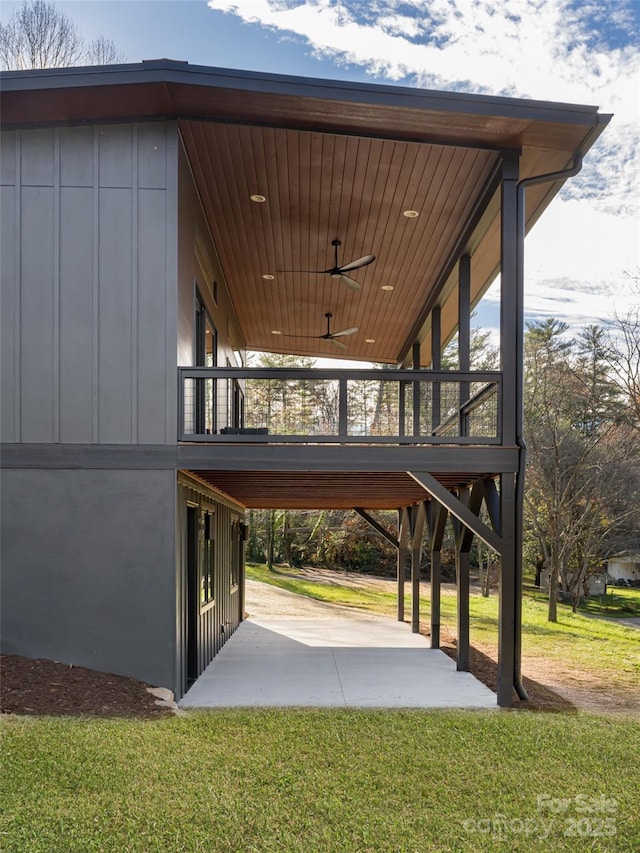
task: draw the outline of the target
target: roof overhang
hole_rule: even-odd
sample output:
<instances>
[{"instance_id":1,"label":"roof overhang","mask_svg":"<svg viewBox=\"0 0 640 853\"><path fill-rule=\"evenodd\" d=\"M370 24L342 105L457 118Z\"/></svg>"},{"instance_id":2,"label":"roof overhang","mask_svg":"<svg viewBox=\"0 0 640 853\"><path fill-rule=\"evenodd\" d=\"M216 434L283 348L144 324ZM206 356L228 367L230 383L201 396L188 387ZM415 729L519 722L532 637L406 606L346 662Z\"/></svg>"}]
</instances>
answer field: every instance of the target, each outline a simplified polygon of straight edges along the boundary
<instances>
[{"instance_id":1,"label":"roof overhang","mask_svg":"<svg viewBox=\"0 0 640 853\"><path fill-rule=\"evenodd\" d=\"M428 343L428 315L434 304L442 308L443 339L452 336L457 324L457 259L462 252L472 255L472 302L476 303L499 271L500 165L504 151L519 151L521 178L565 169L577 155L584 155L609 120L596 107L204 68L165 59L130 65L3 73L0 105L3 128L163 120L177 121L247 348L391 363L405 361L416 339ZM345 262L372 252L377 261L354 274L362 288L355 293L330 276L284 272L279 270L325 270L333 265L332 239L341 239L340 258ZM527 228L538 218L563 183L558 181L528 189L526 211ZM336 328L359 327L344 354L322 339L326 311L333 312ZM250 193L262 193L268 201L258 206L249 200ZM413 220L402 215L409 208L420 212ZM429 364L428 346L423 347L422 362Z\"/></svg>"}]
</instances>

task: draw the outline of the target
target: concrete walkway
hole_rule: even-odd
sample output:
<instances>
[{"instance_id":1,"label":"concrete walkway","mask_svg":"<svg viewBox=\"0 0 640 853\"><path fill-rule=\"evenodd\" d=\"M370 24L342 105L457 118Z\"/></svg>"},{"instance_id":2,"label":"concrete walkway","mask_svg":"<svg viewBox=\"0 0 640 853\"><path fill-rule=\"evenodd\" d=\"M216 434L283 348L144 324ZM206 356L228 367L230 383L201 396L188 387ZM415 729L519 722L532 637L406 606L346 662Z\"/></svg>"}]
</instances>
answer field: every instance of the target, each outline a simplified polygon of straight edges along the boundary
<instances>
[{"instance_id":1,"label":"concrete walkway","mask_svg":"<svg viewBox=\"0 0 640 853\"><path fill-rule=\"evenodd\" d=\"M496 695L468 673L456 672L455 663L440 650L431 650L423 635L412 634L408 625L385 618L356 613L345 608L322 605L315 616L307 598L299 607L306 614L302 617L288 615L254 616L245 621L179 703L180 707L326 707L431 708L446 707L469 708L496 708ZM285 593L283 598L285 613L295 602L290 597L293 593ZM282 592L271 587L268 596Z\"/></svg>"}]
</instances>

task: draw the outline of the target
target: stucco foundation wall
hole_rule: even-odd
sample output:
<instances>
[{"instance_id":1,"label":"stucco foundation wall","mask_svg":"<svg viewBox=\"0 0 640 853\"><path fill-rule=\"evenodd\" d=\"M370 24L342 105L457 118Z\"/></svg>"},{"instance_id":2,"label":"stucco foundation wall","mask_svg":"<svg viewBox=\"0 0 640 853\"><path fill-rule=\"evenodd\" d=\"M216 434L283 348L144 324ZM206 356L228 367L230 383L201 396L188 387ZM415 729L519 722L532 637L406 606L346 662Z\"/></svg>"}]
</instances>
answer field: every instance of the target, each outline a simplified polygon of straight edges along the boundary
<instances>
[{"instance_id":1,"label":"stucco foundation wall","mask_svg":"<svg viewBox=\"0 0 640 853\"><path fill-rule=\"evenodd\" d=\"M41 657L138 678L154 685L173 688L175 679L176 593L175 547L176 471L86 470L3 470L0 486L2 548L1 552L2 652L33 657Z\"/></svg>"}]
</instances>

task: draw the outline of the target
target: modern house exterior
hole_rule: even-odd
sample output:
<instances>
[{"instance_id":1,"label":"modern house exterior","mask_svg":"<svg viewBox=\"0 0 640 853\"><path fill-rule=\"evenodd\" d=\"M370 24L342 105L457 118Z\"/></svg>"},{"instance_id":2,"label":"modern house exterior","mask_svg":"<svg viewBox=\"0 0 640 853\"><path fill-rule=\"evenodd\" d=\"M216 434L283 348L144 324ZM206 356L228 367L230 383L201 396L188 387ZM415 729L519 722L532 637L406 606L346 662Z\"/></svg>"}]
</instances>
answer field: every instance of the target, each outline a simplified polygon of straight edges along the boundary
<instances>
[{"instance_id":1,"label":"modern house exterior","mask_svg":"<svg viewBox=\"0 0 640 853\"><path fill-rule=\"evenodd\" d=\"M133 676L183 694L243 619L245 513L248 508L355 508L398 548L398 618L404 619L404 564L411 564L412 630L419 630L420 549L426 528L431 562L431 642L440 646L440 547L448 519L455 527L458 600L458 669L469 666L469 551L475 535L501 555L498 703L506 707L523 692L519 670L522 498L525 447L522 432L523 239L609 121L594 107L259 74L160 60L131 65L3 73L1 78L2 182L2 650ZM496 371L473 371L470 356L471 310L499 275L501 364ZM247 367L246 350L336 356L381 367L285 370ZM441 370L441 350L457 334L459 369ZM370 513L378 509L398 510L398 530L384 530Z\"/></svg>"}]
</instances>

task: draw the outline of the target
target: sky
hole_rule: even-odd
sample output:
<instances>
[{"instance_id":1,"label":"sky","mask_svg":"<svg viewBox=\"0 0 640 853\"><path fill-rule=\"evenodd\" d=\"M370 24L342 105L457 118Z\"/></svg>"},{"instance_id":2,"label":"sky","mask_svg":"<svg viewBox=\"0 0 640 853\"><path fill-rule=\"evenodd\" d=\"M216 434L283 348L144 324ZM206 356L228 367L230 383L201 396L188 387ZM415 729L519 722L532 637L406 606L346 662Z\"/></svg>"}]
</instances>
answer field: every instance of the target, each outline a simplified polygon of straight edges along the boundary
<instances>
[{"instance_id":1,"label":"sky","mask_svg":"<svg viewBox=\"0 0 640 853\"><path fill-rule=\"evenodd\" d=\"M640 0L208 0L61 0L55 5L70 17L88 40L100 35L112 39L130 62L165 57L196 64L288 74L597 105L603 113L614 113L611 123L590 151L579 176L569 181L528 236L525 251L525 311L527 322L552 316L567 322L574 333L588 323L606 324L616 311L623 313L635 299L628 276L640 273ZM497 295L495 286L482 301L477 318L478 326L494 324ZM0 15L4 21L17 4L3 0Z\"/></svg>"}]
</instances>

